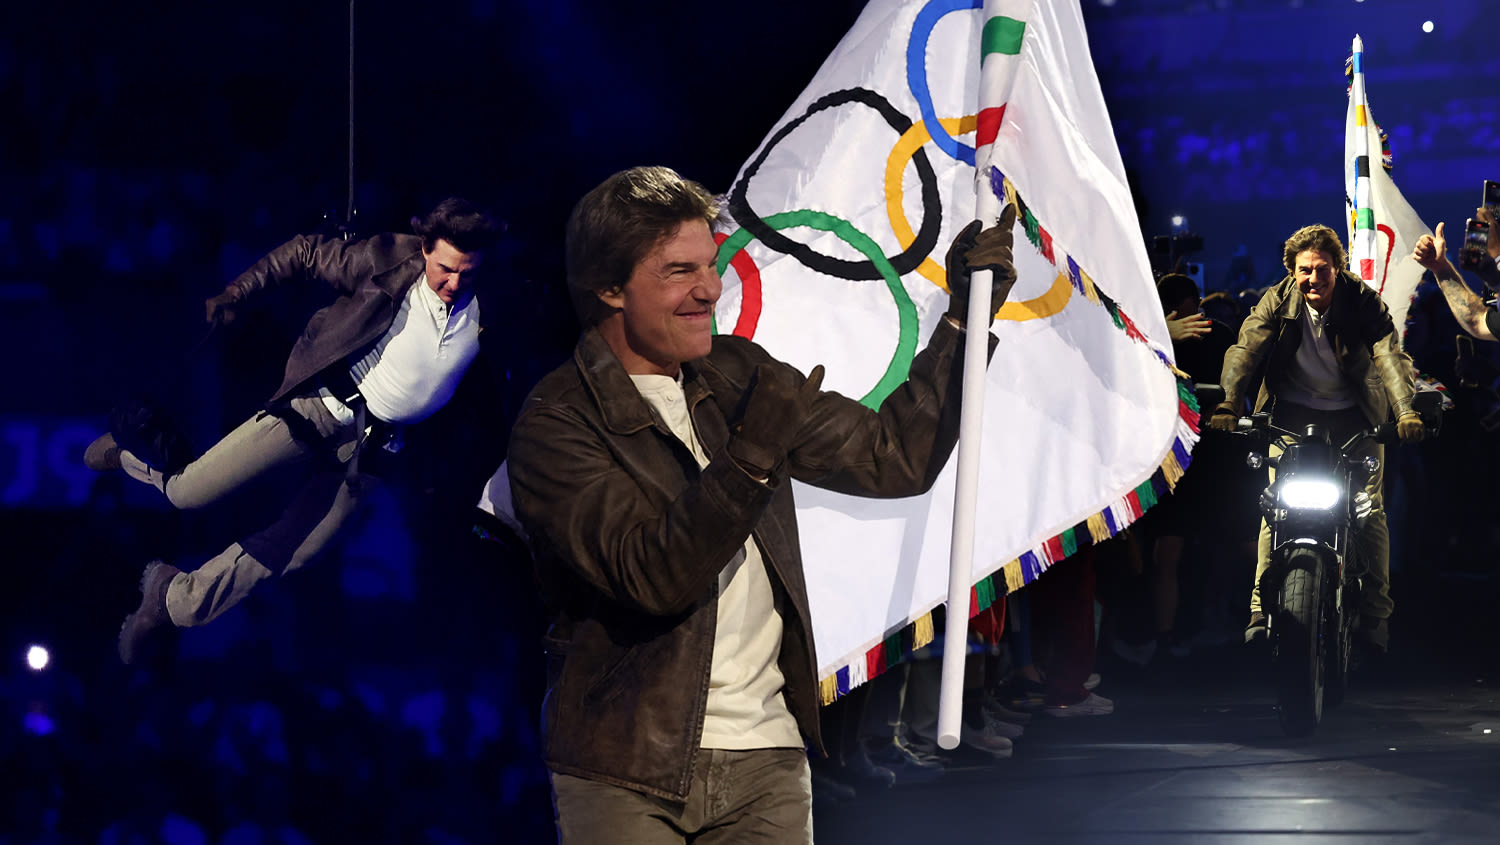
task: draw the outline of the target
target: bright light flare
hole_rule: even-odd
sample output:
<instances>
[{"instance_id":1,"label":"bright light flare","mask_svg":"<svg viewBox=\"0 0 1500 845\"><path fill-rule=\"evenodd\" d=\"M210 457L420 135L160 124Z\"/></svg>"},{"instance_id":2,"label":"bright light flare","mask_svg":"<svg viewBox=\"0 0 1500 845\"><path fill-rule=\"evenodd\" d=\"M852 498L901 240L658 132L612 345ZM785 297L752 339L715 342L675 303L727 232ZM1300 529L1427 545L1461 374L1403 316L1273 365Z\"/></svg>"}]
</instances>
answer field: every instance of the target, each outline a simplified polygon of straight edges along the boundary
<instances>
[{"instance_id":1,"label":"bright light flare","mask_svg":"<svg viewBox=\"0 0 1500 845\"><path fill-rule=\"evenodd\" d=\"M1334 482L1322 479L1291 479L1281 486L1280 495L1281 503L1288 508L1323 510L1331 509L1339 500L1340 494L1339 486Z\"/></svg>"},{"instance_id":2,"label":"bright light flare","mask_svg":"<svg viewBox=\"0 0 1500 845\"><path fill-rule=\"evenodd\" d=\"M28 666L34 671L41 671L49 665L50 661L50 655L48 651L44 646L38 645L31 645L28 649L26 655L26 661Z\"/></svg>"}]
</instances>

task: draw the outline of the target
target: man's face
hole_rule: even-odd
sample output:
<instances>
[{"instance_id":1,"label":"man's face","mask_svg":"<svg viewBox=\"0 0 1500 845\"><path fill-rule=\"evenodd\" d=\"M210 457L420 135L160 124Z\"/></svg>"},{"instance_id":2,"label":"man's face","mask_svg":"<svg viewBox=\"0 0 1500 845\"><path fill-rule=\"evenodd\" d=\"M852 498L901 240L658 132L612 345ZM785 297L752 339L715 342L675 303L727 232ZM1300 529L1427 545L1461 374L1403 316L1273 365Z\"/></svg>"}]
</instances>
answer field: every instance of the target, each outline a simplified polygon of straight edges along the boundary
<instances>
[{"instance_id":1,"label":"man's face","mask_svg":"<svg viewBox=\"0 0 1500 845\"><path fill-rule=\"evenodd\" d=\"M466 302L471 292L474 281L483 259L482 252L466 253L459 250L445 239L437 239L431 251L423 250L427 284L446 305L461 306Z\"/></svg>"},{"instance_id":2,"label":"man's face","mask_svg":"<svg viewBox=\"0 0 1500 845\"><path fill-rule=\"evenodd\" d=\"M1325 251L1305 250L1296 256L1294 264L1294 273L1299 289L1307 302L1316 312L1323 313L1330 306L1337 275L1330 257Z\"/></svg>"},{"instance_id":3,"label":"man's face","mask_svg":"<svg viewBox=\"0 0 1500 845\"><path fill-rule=\"evenodd\" d=\"M717 248L707 223L699 218L683 222L650 250L636 265L624 287L598 294L603 302L623 311L623 350L618 342L611 344L628 373L676 376L681 363L706 356L711 348L711 321L713 308L723 289L716 267Z\"/></svg>"}]
</instances>

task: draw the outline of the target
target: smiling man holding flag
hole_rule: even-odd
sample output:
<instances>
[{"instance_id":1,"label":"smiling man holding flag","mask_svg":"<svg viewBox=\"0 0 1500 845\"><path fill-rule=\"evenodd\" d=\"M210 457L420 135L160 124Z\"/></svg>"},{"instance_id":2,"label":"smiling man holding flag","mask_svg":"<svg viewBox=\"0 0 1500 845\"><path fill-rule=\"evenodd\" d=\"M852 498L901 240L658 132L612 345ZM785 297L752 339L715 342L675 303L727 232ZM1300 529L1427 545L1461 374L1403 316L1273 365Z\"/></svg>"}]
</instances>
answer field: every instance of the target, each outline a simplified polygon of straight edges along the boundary
<instances>
[{"instance_id":1,"label":"smiling man holding flag","mask_svg":"<svg viewBox=\"0 0 1500 845\"><path fill-rule=\"evenodd\" d=\"M516 516L531 539L542 596L552 616L544 735L560 842L684 842L710 830L741 840L812 841L809 748L821 750L813 644L791 479L849 494L893 498L919 495L931 488L954 446L961 395L955 365L965 346L970 264L990 270L992 283L977 313L994 315L1016 281L1010 258L1014 208L983 233L977 220L962 231L950 251L950 306L902 381L873 409L821 387L823 367L806 376L747 339L710 333L710 316L722 290L711 227L719 211L707 191L664 167L641 167L617 173L582 198L567 227L567 280L584 330L571 361L550 374L531 392L513 430L508 461Z\"/></svg>"}]
</instances>

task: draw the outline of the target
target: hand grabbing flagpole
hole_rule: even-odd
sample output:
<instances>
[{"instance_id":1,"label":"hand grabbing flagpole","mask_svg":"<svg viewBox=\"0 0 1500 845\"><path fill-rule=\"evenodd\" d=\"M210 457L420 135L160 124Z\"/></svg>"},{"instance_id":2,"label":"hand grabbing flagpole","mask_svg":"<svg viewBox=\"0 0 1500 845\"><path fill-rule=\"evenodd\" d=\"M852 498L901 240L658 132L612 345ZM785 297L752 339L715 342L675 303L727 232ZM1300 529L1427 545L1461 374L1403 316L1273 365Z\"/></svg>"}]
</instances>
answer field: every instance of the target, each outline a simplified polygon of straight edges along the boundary
<instances>
[{"instance_id":1,"label":"hand grabbing flagpole","mask_svg":"<svg viewBox=\"0 0 1500 845\"><path fill-rule=\"evenodd\" d=\"M985 381L988 355L987 331L997 307L989 294L993 288L993 270L983 269L972 272L966 326L970 337L965 346L963 388L949 582L939 705L938 745L945 749L956 748L960 739L963 679L969 616ZM976 217L988 229L1001 220L1002 203L990 183L990 156L1015 76L1017 58L1025 30L1024 16L1029 9L1030 0L984 0L982 17L979 115L976 139ZM1013 226L1014 215L1006 216Z\"/></svg>"}]
</instances>

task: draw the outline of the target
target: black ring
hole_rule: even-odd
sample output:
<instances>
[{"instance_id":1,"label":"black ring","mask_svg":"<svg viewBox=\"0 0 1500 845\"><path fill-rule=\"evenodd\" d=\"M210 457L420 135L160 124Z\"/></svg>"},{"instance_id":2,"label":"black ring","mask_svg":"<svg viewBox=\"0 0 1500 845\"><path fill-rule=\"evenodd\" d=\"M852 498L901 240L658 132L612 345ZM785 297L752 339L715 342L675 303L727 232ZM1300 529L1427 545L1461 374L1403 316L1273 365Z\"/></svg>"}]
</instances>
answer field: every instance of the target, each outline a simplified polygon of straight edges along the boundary
<instances>
[{"instance_id":1,"label":"black ring","mask_svg":"<svg viewBox=\"0 0 1500 845\"><path fill-rule=\"evenodd\" d=\"M772 250L791 256L815 272L851 281L878 280L884 278L871 260L851 261L817 253L809 246L795 241L771 227L749 206L746 194L749 182L772 150L790 133L817 112L850 103L859 103L875 109L899 135L904 135L913 123L880 94L865 88L852 88L831 93L813 102L804 114L784 125L770 138L758 156L748 165L742 177L731 190L728 206L734 220ZM922 223L911 245L904 251L888 259L898 275L905 275L918 267L936 248L941 224L941 202L935 173L924 150L920 149L911 157L920 179L923 212Z\"/></svg>"}]
</instances>

